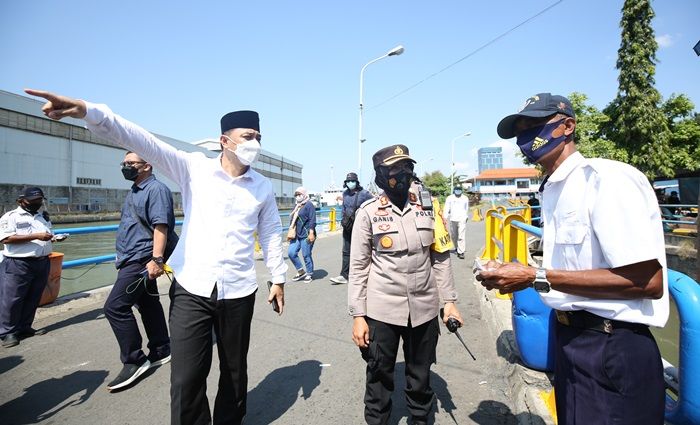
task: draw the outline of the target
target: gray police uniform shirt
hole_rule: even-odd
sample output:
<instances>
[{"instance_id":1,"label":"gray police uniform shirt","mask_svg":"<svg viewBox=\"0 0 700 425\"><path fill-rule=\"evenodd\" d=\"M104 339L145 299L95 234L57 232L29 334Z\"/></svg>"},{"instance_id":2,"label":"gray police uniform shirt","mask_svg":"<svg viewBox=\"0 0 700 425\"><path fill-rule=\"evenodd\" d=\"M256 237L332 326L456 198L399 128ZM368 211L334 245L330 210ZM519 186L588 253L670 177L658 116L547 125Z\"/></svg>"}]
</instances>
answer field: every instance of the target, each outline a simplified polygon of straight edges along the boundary
<instances>
[{"instance_id":1,"label":"gray police uniform shirt","mask_svg":"<svg viewBox=\"0 0 700 425\"><path fill-rule=\"evenodd\" d=\"M353 316L364 316L394 325L407 326L410 318L411 326L418 326L436 317L439 313L440 299L444 302L455 302L458 298L452 274L449 252L439 253L431 249L434 239L434 216L432 210L423 210L413 193L409 193L409 201L403 212L391 203L385 195L364 203L357 211L352 235L348 294L349 314Z\"/></svg>"},{"instance_id":2,"label":"gray police uniform shirt","mask_svg":"<svg viewBox=\"0 0 700 425\"><path fill-rule=\"evenodd\" d=\"M46 220L42 213L32 214L19 207L14 210L8 212L0 218L0 241L15 235L21 236L36 233L51 232L51 222ZM32 258L48 256L52 250L52 245L51 241L44 241L37 239L21 243L4 244L3 256L14 258Z\"/></svg>"}]
</instances>

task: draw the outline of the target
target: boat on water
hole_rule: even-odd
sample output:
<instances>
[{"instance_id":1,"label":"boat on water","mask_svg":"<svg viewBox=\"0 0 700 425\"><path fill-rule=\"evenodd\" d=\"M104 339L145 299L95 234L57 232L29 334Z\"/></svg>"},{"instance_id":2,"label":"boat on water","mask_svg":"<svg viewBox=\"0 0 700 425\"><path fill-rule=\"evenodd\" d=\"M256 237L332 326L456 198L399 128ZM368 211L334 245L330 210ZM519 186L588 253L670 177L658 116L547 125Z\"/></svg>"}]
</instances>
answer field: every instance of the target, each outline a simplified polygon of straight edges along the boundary
<instances>
[{"instance_id":1,"label":"boat on water","mask_svg":"<svg viewBox=\"0 0 700 425\"><path fill-rule=\"evenodd\" d=\"M342 194L345 189L342 187L338 187L334 185L331 185L321 193L314 195L316 196L321 208L325 207L329 207L338 206L342 205Z\"/></svg>"}]
</instances>

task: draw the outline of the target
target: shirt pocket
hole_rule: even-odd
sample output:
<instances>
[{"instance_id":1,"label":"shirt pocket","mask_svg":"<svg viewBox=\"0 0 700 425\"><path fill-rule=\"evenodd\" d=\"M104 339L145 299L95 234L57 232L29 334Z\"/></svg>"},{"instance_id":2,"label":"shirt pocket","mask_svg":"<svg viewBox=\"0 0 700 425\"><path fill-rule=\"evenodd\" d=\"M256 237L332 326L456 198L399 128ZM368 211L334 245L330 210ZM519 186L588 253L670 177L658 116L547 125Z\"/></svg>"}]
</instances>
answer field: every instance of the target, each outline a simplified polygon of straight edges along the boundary
<instances>
[{"instance_id":1,"label":"shirt pocket","mask_svg":"<svg viewBox=\"0 0 700 425\"><path fill-rule=\"evenodd\" d=\"M419 236L421 243L422 247L428 247L432 245L434 241L434 218L430 216L420 216L416 218L416 224L417 232Z\"/></svg>"},{"instance_id":2,"label":"shirt pocket","mask_svg":"<svg viewBox=\"0 0 700 425\"><path fill-rule=\"evenodd\" d=\"M581 245L584 241L585 238L588 233L588 226L581 223L571 223L569 224L564 224L556 229L555 244L560 245Z\"/></svg>"},{"instance_id":3,"label":"shirt pocket","mask_svg":"<svg viewBox=\"0 0 700 425\"><path fill-rule=\"evenodd\" d=\"M378 231L373 233L373 244L377 253L384 253L388 254L406 251L404 239L397 229L390 229L385 231Z\"/></svg>"},{"instance_id":4,"label":"shirt pocket","mask_svg":"<svg viewBox=\"0 0 700 425\"><path fill-rule=\"evenodd\" d=\"M15 233L18 235L28 235L32 233L32 223L28 221L17 221L15 225Z\"/></svg>"}]
</instances>

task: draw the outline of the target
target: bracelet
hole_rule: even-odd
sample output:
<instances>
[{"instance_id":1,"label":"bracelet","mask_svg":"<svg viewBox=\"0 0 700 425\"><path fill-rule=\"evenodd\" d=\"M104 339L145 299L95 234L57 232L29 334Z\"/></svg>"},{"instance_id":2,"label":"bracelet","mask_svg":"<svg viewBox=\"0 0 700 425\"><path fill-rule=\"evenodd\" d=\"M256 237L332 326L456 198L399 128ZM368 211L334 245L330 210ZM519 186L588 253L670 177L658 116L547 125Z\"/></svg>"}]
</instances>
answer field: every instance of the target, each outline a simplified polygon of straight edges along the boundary
<instances>
[{"instance_id":1,"label":"bracelet","mask_svg":"<svg viewBox=\"0 0 700 425\"><path fill-rule=\"evenodd\" d=\"M161 256L157 256L159 257L152 257L152 261L161 266L164 264L164 258Z\"/></svg>"}]
</instances>

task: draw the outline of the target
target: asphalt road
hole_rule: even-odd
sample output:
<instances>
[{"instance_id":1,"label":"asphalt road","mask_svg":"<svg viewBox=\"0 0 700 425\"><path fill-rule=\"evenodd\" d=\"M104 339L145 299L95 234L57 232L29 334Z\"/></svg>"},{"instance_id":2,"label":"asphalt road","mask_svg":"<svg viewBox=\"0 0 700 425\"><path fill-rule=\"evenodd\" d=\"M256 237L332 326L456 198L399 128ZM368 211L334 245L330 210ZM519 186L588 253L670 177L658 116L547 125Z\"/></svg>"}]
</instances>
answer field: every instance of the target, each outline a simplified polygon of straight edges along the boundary
<instances>
[{"instance_id":1,"label":"asphalt road","mask_svg":"<svg viewBox=\"0 0 700 425\"><path fill-rule=\"evenodd\" d=\"M284 316L278 317L265 302L263 291L257 297L249 356L249 383L247 424L363 424L364 363L350 337L352 323L346 312L347 285L330 285L329 279L340 272L342 237L337 233L319 238L314 249L317 279L310 283L291 283L286 286L286 304ZM109 393L105 386L121 369L116 341L102 312L105 290L93 295L54 307L40 309L34 327L47 329L48 334L25 340L17 347L0 350L0 422L6 425L42 423L53 424L169 424L169 364L151 370L132 387L117 393ZM459 260L453 255L454 272L461 298L459 308L467 323L460 333L478 360L472 360L456 338L443 327L438 349L437 362L432 369L432 384L437 396L435 424L517 424L527 413L511 411L510 391L505 377L507 361L498 356L496 338L482 318L470 268L475 254L483 245L484 224L468 222L467 260ZM400 353L397 366L396 389L391 424L406 424L408 415L402 390L405 384L403 359ZM207 385L212 408L218 380L218 360L214 349L214 358ZM262 283L268 274L262 261L257 261L258 274ZM161 298L167 312L168 300L166 296ZM167 286L161 283L161 292L167 292Z\"/></svg>"}]
</instances>

